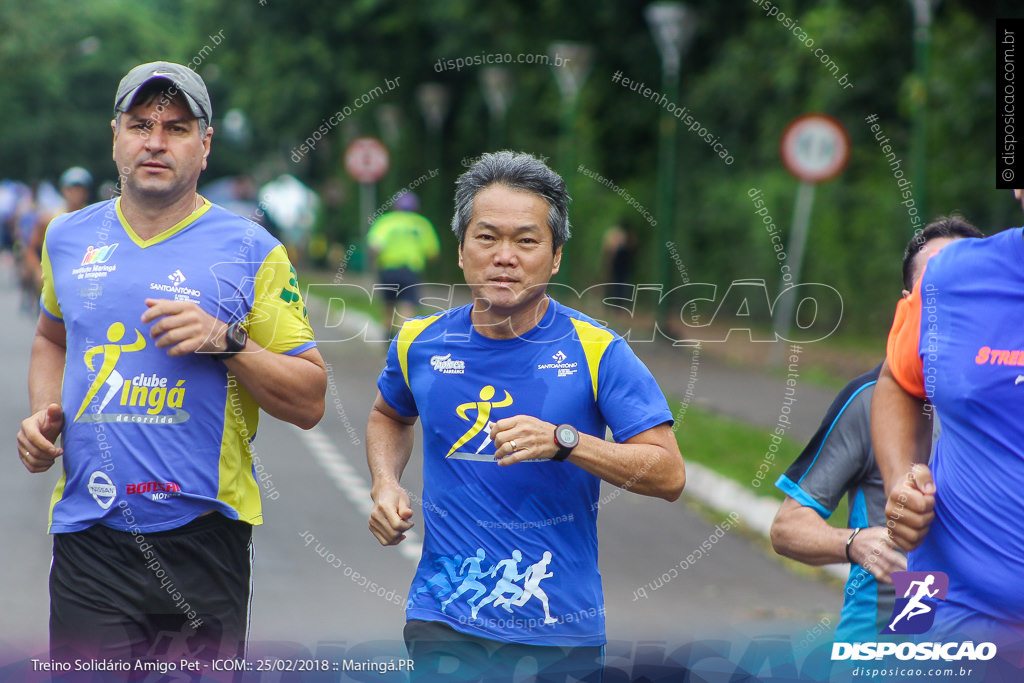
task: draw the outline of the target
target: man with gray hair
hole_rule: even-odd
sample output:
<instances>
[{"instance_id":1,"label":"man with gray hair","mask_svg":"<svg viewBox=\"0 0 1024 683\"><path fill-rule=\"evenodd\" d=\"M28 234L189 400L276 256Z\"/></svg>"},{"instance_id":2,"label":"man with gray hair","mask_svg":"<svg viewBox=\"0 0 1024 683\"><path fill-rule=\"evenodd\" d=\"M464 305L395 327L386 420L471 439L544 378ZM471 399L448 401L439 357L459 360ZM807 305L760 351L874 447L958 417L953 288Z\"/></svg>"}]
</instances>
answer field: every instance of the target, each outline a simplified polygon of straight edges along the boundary
<instances>
[{"instance_id":1,"label":"man with gray hair","mask_svg":"<svg viewBox=\"0 0 1024 683\"><path fill-rule=\"evenodd\" d=\"M672 416L657 383L623 338L586 316L553 300L545 291L552 276L558 272L569 231L568 198L562 178L530 154L501 152L483 155L456 183L454 227L460 263L474 303L405 322L391 346L367 427L367 451L373 482L370 529L382 545L396 545L414 525L410 498L399 482L412 451L415 420L423 417L423 512L425 519L423 552L409 595L405 636L418 680L439 678L442 659L455 656L460 666L447 680L510 679L518 661L532 657L542 678L599 675L605 639L603 596L598 568L596 522L600 481L671 501L679 497L685 481L683 461L671 428ZM495 587L493 565L544 566L531 575L528 599L477 602ZM427 583L431 576L457 556L484 558L487 565L454 577L458 581L488 581L483 592ZM616 441L603 439L609 427Z\"/></svg>"}]
</instances>

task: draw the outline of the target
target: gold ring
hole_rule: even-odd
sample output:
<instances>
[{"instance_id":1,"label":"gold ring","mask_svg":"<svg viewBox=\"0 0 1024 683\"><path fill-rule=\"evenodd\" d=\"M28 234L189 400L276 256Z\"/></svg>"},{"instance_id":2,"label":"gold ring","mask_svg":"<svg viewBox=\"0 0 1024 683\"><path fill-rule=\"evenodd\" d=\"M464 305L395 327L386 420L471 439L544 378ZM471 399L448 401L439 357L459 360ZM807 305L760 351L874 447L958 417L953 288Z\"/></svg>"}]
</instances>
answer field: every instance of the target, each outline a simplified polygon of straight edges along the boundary
<instances>
[{"instance_id":1,"label":"gold ring","mask_svg":"<svg viewBox=\"0 0 1024 683\"><path fill-rule=\"evenodd\" d=\"M509 442L512 448L513 453L514 452L518 450L516 444L514 440L510 440L510 442Z\"/></svg>"}]
</instances>

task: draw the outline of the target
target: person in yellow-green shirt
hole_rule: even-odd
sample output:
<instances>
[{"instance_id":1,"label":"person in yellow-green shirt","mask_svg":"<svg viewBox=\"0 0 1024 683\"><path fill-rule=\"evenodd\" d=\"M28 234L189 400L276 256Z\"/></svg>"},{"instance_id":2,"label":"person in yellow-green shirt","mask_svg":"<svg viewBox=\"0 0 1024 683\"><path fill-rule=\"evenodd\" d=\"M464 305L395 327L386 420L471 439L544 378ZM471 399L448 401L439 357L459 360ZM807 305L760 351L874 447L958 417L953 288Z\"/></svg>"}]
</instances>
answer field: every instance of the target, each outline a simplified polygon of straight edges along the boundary
<instances>
[{"instance_id":1,"label":"person in yellow-green shirt","mask_svg":"<svg viewBox=\"0 0 1024 683\"><path fill-rule=\"evenodd\" d=\"M385 319L389 329L389 339L392 330L397 329L394 317L396 306L403 319L396 322L399 328L403 320L415 316L418 300L418 286L427 262L436 259L441 249L438 238L430 221L418 213L419 203L416 195L411 192L404 192L395 201L394 210L379 217L372 225L367 236L367 245L375 256L379 277L384 294Z\"/></svg>"}]
</instances>

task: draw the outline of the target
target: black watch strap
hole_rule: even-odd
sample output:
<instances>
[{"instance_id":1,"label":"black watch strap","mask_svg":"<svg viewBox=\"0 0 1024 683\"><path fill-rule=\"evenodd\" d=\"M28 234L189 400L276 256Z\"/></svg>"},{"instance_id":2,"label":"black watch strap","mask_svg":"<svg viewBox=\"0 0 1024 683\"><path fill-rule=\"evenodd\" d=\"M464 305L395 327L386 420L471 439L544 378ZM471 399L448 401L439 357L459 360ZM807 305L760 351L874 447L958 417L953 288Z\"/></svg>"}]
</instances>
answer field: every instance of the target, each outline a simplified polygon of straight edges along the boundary
<instances>
[{"instance_id":1,"label":"black watch strap","mask_svg":"<svg viewBox=\"0 0 1024 683\"><path fill-rule=\"evenodd\" d=\"M227 327L225 333L226 351L213 355L216 360L221 361L234 356L245 348L248 339L248 335L241 322L234 322Z\"/></svg>"},{"instance_id":2,"label":"black watch strap","mask_svg":"<svg viewBox=\"0 0 1024 683\"><path fill-rule=\"evenodd\" d=\"M558 449L556 453L551 459L558 462L564 461L568 457L579 442L579 433L572 425L566 424L556 426L554 434L554 439Z\"/></svg>"}]
</instances>

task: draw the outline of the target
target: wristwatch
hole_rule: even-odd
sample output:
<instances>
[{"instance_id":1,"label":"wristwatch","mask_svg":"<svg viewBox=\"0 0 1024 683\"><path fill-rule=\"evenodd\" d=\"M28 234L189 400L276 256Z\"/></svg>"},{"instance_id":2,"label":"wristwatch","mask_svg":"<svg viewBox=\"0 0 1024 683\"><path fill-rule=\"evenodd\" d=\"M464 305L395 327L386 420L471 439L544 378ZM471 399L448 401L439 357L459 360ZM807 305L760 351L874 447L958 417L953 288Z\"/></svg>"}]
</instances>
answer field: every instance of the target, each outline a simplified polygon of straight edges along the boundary
<instances>
[{"instance_id":1,"label":"wristwatch","mask_svg":"<svg viewBox=\"0 0 1024 683\"><path fill-rule=\"evenodd\" d=\"M248 334L240 322L234 322L227 327L225 335L226 351L215 355L215 359L221 361L233 357L245 348L248 338Z\"/></svg>"},{"instance_id":2,"label":"wristwatch","mask_svg":"<svg viewBox=\"0 0 1024 683\"><path fill-rule=\"evenodd\" d=\"M580 439L579 433L572 425L566 424L561 424L556 427L554 433L554 439L556 444L559 448L557 452L551 459L560 462L565 460L579 443Z\"/></svg>"}]
</instances>

